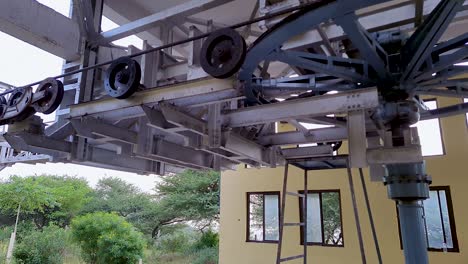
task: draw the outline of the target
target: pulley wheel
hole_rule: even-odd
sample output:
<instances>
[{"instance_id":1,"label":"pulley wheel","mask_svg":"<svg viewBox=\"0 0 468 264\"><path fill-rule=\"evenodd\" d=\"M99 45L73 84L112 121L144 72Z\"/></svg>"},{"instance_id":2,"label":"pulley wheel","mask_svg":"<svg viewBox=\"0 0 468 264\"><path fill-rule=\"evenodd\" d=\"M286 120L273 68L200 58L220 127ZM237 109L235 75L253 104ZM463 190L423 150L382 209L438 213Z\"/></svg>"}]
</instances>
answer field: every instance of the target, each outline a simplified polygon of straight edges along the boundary
<instances>
[{"instance_id":1,"label":"pulley wheel","mask_svg":"<svg viewBox=\"0 0 468 264\"><path fill-rule=\"evenodd\" d=\"M246 44L244 38L234 30L230 28L224 28L211 33L204 42L201 50L200 59L200 63L204 71L214 77L214 78L223 79L227 78L233 75L239 70L243 63L246 55Z\"/></svg>"},{"instance_id":2,"label":"pulley wheel","mask_svg":"<svg viewBox=\"0 0 468 264\"><path fill-rule=\"evenodd\" d=\"M41 99L33 104L35 111L45 114L49 114L54 112L58 107L62 101L64 94L64 88L62 82L52 78L48 78L41 82L36 92L45 91L45 97Z\"/></svg>"},{"instance_id":3,"label":"pulley wheel","mask_svg":"<svg viewBox=\"0 0 468 264\"><path fill-rule=\"evenodd\" d=\"M3 117L3 116L6 111L8 107L7 101L5 97L4 96L0 96L0 118Z\"/></svg>"},{"instance_id":4,"label":"pulley wheel","mask_svg":"<svg viewBox=\"0 0 468 264\"><path fill-rule=\"evenodd\" d=\"M18 88L13 91L10 96L5 107L6 108L4 112L2 117L8 120L2 120L1 124L10 124L21 121L31 116L36 112L34 108L30 105L32 98L32 90L31 86L26 88ZM14 108L18 112L9 113L7 118L5 112L8 108Z\"/></svg>"},{"instance_id":5,"label":"pulley wheel","mask_svg":"<svg viewBox=\"0 0 468 264\"><path fill-rule=\"evenodd\" d=\"M106 72L104 83L105 91L111 96L118 99L125 99L131 96L135 92L136 92L140 85L141 71L140 65L134 60L130 58L126 57L121 57L113 62L109 67Z\"/></svg>"}]
</instances>

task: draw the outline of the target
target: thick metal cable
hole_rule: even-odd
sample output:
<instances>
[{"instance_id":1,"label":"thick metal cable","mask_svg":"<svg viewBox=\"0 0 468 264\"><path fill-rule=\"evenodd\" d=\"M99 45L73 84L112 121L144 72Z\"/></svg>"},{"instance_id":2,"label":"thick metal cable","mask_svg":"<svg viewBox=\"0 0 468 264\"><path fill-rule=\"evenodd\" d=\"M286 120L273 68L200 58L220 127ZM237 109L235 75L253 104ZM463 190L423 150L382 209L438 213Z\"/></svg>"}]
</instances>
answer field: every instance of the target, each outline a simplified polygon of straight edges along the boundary
<instances>
[{"instance_id":1,"label":"thick metal cable","mask_svg":"<svg viewBox=\"0 0 468 264\"><path fill-rule=\"evenodd\" d=\"M377 255L379 262L379 264L383 264L378 240L377 236L373 217L371 209L366 186L362 168L359 168L360 179L362 184L363 191L365 200L370 223L373 237Z\"/></svg>"},{"instance_id":2,"label":"thick metal cable","mask_svg":"<svg viewBox=\"0 0 468 264\"><path fill-rule=\"evenodd\" d=\"M317 4L315 1L308 3L289 8L281 11L266 15L250 20L229 26L229 28L235 29L265 20L279 16L287 14L291 12ZM140 56L149 53L157 51L175 46L208 37L212 33L210 32L182 40L163 45L138 52L127 56L131 58ZM104 62L85 67L72 71L55 76L50 78L56 79L68 76L85 71L90 70L110 64L116 60L110 60ZM36 85L41 83L42 80L36 82L25 85L17 88L22 88ZM0 96L13 92L11 90L6 92L0 93Z\"/></svg>"},{"instance_id":3,"label":"thick metal cable","mask_svg":"<svg viewBox=\"0 0 468 264\"><path fill-rule=\"evenodd\" d=\"M362 262L363 264L367 264L362 234L360 222L357 205L355 194L354 185L352 177L352 172L350 166L349 159L347 162L347 168L348 178L351 195L354 213L356 226L358 237L359 243Z\"/></svg>"}]
</instances>

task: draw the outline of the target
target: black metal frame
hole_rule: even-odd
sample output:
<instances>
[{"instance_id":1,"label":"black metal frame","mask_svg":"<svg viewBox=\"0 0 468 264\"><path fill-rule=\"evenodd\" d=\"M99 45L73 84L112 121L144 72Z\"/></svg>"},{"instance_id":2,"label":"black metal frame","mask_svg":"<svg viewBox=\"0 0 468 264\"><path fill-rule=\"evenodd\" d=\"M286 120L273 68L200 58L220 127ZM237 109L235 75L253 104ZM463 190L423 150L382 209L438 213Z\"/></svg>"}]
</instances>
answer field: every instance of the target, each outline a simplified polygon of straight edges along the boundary
<instances>
[{"instance_id":1,"label":"black metal frame","mask_svg":"<svg viewBox=\"0 0 468 264\"><path fill-rule=\"evenodd\" d=\"M313 246L336 247L345 247L344 238L343 219L342 214L342 210L341 193L340 189L324 189L322 190L308 190L307 193L310 194L319 194L321 217L321 223L322 243L314 242L307 242L307 246ZM341 230L342 238L341 236L342 244L340 245L325 244L324 240L323 216L322 201L322 193L338 193L339 204L340 212L340 220ZM299 197L299 213L301 221L305 221L302 214L303 208L303 198ZM302 227L300 227L300 244L303 245L305 240L303 236L304 232ZM298 193L304 194L304 190L299 190Z\"/></svg>"},{"instance_id":2,"label":"black metal frame","mask_svg":"<svg viewBox=\"0 0 468 264\"><path fill-rule=\"evenodd\" d=\"M272 243L277 244L279 240L265 240L265 207L264 203L265 199L264 196L267 195L277 195L278 197L278 222L281 212L280 213L281 196L279 191L266 191L264 192L247 192L246 195L246 228L246 242L261 243ZM262 218L263 224L262 223L263 233L263 240L251 240L250 237L250 196L252 195L262 195L263 197L263 214Z\"/></svg>"}]
</instances>

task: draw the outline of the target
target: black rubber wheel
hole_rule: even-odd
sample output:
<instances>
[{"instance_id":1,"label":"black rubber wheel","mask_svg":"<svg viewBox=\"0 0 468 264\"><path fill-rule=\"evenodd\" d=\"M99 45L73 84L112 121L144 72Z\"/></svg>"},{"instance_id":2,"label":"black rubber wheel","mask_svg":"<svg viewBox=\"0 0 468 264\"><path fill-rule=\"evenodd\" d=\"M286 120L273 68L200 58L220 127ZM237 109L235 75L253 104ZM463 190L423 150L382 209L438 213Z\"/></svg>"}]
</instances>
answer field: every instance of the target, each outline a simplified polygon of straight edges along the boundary
<instances>
[{"instance_id":1,"label":"black rubber wheel","mask_svg":"<svg viewBox=\"0 0 468 264\"><path fill-rule=\"evenodd\" d=\"M41 82L36 92L45 91L45 97L38 101L33 104L33 107L35 111L45 114L50 114L54 112L59 106L63 99L64 93L64 87L62 82L58 80L52 78L48 78Z\"/></svg>"},{"instance_id":2,"label":"black rubber wheel","mask_svg":"<svg viewBox=\"0 0 468 264\"><path fill-rule=\"evenodd\" d=\"M246 52L246 43L243 37L233 29L229 28L224 28L211 33L204 42L201 50L200 59L200 63L204 71L209 74L214 78L223 79L227 78L235 74L240 68L245 60Z\"/></svg>"},{"instance_id":3,"label":"black rubber wheel","mask_svg":"<svg viewBox=\"0 0 468 264\"><path fill-rule=\"evenodd\" d=\"M106 72L105 76L104 85L106 92L111 96L118 99L125 99L129 97L136 92L140 85L141 73L141 69L139 64L134 60L130 58L126 57L121 57L113 62L109 67Z\"/></svg>"}]
</instances>

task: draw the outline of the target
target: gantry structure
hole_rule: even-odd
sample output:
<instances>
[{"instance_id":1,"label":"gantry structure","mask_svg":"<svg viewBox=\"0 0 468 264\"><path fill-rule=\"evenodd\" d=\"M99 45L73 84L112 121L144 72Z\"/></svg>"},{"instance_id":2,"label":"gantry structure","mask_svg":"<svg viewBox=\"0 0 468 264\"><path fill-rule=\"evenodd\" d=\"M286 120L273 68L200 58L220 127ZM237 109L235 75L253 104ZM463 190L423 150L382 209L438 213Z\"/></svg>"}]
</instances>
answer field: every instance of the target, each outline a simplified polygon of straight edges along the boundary
<instances>
[{"instance_id":1,"label":"gantry structure","mask_svg":"<svg viewBox=\"0 0 468 264\"><path fill-rule=\"evenodd\" d=\"M463 0L257 0L128 1L108 0L72 0L69 18L33 0L18 0L0 2L0 30L65 59L62 74L19 87L1 83L1 124L9 126L1 136L1 164L6 167L18 162L65 162L147 174L176 173L186 168L228 170L242 163L252 166L280 166L292 160L320 157L314 164L317 169L335 166L338 159L334 153L347 140L349 166L355 168L370 167L372 179L384 179L390 198L399 201L403 243L407 263L428 263L419 200L426 200L431 179L426 172L416 129L409 126L420 120L445 117L468 112L468 103L430 110L425 106L422 97L426 95L456 97L468 97L468 83L465 74L468 70L468 4ZM143 47L121 47L112 42L134 34L143 40ZM100 26L103 15L119 24L117 28L103 32ZM286 122L295 127L296 131L278 133L275 129L276 122ZM46 114L56 113L55 123L45 125L35 112ZM307 129L307 123L329 125L319 129ZM296 146L311 143L316 145L304 147Z\"/></svg>"}]
</instances>

